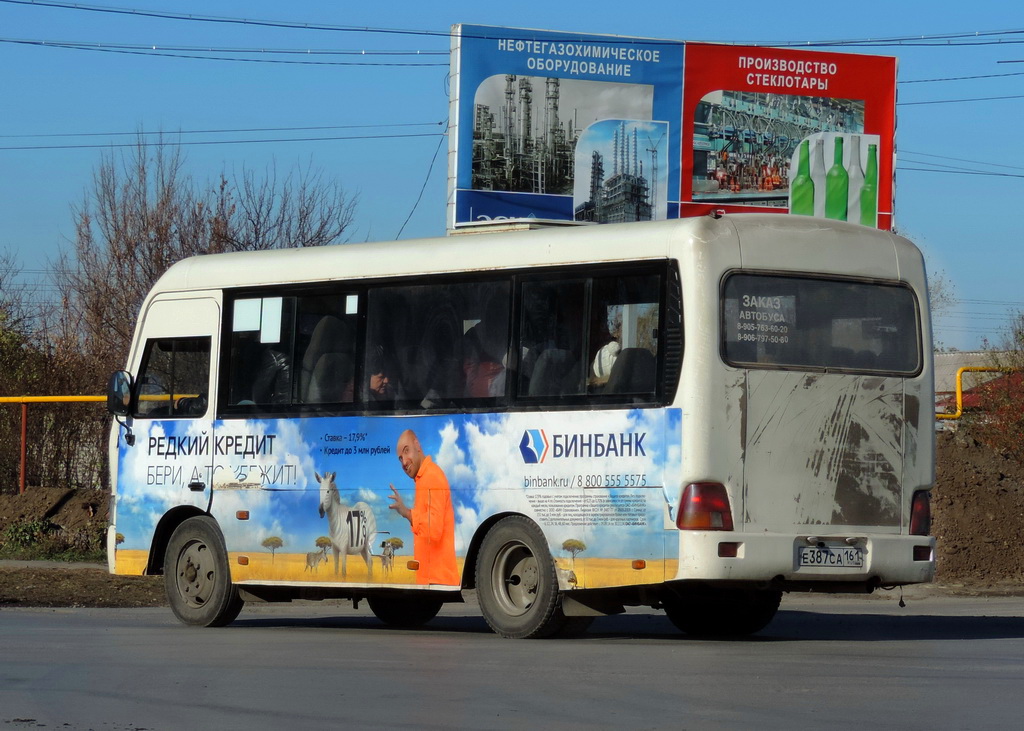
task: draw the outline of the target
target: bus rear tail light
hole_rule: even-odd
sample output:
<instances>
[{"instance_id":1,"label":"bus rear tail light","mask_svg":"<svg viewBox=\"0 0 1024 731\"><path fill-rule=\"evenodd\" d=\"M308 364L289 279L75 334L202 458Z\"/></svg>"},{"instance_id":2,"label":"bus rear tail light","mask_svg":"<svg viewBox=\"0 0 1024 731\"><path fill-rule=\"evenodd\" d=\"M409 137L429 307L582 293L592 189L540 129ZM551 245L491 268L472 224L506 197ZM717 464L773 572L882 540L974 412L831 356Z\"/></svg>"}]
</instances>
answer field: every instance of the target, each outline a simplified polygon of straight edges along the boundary
<instances>
[{"instance_id":1,"label":"bus rear tail light","mask_svg":"<svg viewBox=\"0 0 1024 731\"><path fill-rule=\"evenodd\" d=\"M679 530L714 530L733 531L733 522L730 503L725 486L719 483L692 483L684 488L681 499L676 523Z\"/></svg>"},{"instance_id":2,"label":"bus rear tail light","mask_svg":"<svg viewBox=\"0 0 1024 731\"><path fill-rule=\"evenodd\" d=\"M931 522L930 504L929 491L919 491L914 494L911 507L910 530L910 535L929 535Z\"/></svg>"}]
</instances>

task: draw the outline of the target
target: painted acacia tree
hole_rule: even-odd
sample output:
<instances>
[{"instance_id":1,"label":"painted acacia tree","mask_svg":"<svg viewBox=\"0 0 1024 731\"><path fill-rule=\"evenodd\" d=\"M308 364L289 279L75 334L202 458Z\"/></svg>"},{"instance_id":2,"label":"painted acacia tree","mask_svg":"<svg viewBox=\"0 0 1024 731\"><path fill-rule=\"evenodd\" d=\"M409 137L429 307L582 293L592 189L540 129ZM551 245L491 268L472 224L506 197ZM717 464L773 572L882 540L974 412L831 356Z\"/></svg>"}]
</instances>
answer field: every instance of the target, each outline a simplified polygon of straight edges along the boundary
<instances>
[{"instance_id":1,"label":"painted acacia tree","mask_svg":"<svg viewBox=\"0 0 1024 731\"><path fill-rule=\"evenodd\" d=\"M578 554L586 550L587 546L582 540L576 539L566 539L562 545L562 550L571 554L573 569L575 566L575 559Z\"/></svg>"},{"instance_id":2,"label":"painted acacia tree","mask_svg":"<svg viewBox=\"0 0 1024 731\"><path fill-rule=\"evenodd\" d=\"M273 564L276 554L276 550L282 548L284 544L283 540L277 536L270 536L263 540L261 545L272 553L272 562Z\"/></svg>"},{"instance_id":3,"label":"painted acacia tree","mask_svg":"<svg viewBox=\"0 0 1024 731\"><path fill-rule=\"evenodd\" d=\"M326 555L327 550L331 548L332 544L331 539L327 536L319 536L315 542L315 546L319 549Z\"/></svg>"}]
</instances>

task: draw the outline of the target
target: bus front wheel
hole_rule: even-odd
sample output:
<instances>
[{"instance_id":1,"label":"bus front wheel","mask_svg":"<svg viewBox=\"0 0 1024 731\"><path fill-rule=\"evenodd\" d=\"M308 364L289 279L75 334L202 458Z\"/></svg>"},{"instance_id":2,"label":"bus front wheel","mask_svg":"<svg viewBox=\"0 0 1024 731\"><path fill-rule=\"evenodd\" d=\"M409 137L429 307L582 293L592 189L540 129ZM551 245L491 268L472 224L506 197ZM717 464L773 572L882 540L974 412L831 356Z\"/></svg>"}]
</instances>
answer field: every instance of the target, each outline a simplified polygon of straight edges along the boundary
<instances>
[{"instance_id":1,"label":"bus front wheel","mask_svg":"<svg viewBox=\"0 0 1024 731\"><path fill-rule=\"evenodd\" d=\"M561 609L555 566L543 533L534 522L523 516L509 516L496 523L484 537L477 562L476 581L478 600L483 616L494 632L503 637L516 639L546 637L561 630L566 619Z\"/></svg>"},{"instance_id":2,"label":"bus front wheel","mask_svg":"<svg viewBox=\"0 0 1024 731\"><path fill-rule=\"evenodd\" d=\"M676 627L687 634L698 636L738 637L755 633L764 628L774 617L781 602L781 591L770 590L723 589L711 587L666 590L662 602L667 616Z\"/></svg>"},{"instance_id":3,"label":"bus front wheel","mask_svg":"<svg viewBox=\"0 0 1024 731\"><path fill-rule=\"evenodd\" d=\"M164 559L165 588L172 611L182 623L197 626L223 626L234 620L240 612L243 602L231 580L225 543L215 521L206 515L188 518L176 528L169 541Z\"/></svg>"}]
</instances>

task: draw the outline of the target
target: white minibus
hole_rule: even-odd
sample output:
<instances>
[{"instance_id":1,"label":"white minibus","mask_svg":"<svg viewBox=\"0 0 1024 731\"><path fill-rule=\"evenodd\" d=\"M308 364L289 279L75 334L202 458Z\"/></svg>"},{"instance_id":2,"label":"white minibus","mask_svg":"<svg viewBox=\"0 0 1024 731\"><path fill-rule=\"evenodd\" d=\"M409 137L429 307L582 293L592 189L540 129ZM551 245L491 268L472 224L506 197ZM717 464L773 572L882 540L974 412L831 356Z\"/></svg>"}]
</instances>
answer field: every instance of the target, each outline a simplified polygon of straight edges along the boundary
<instances>
[{"instance_id":1,"label":"white minibus","mask_svg":"<svg viewBox=\"0 0 1024 731\"><path fill-rule=\"evenodd\" d=\"M172 611L185 623L208 626L232 622L246 600L365 599L378 618L393 625L418 626L473 589L485 621L502 637L540 637L584 628L593 617L644 605L663 610L679 629L695 635L743 635L770 623L785 591L860 592L932 580L935 567L927 498L934 481L933 374L926 274L921 252L899 235L856 225L800 216L744 214L644 223L556 228L421 240L201 256L176 263L160 278L142 305L127 367L112 376L107 405L117 418L110 439L113 496L108 542L110 570L122 574L163 574Z\"/></svg>"}]
</instances>

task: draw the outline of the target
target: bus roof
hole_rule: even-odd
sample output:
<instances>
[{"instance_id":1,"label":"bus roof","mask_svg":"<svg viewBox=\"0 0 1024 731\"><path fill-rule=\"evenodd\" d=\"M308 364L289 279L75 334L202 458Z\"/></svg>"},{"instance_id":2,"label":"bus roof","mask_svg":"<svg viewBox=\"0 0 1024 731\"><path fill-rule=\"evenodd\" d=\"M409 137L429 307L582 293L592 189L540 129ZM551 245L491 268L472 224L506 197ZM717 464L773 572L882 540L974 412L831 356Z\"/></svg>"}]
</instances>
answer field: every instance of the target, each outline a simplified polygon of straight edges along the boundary
<instances>
[{"instance_id":1,"label":"bus roof","mask_svg":"<svg viewBox=\"0 0 1024 731\"><path fill-rule=\"evenodd\" d=\"M193 257L174 264L157 282L152 293L366 278L395 277L454 271L481 271L671 257L696 260L713 247L720 261L722 246L736 249L730 266L841 273L889 279L898 278L901 259L921 256L913 244L899 236L859 226L817 218L772 214L733 214L716 218L711 216L663 221L546 229L501 233L485 233L453 237L218 254Z\"/></svg>"}]
</instances>

